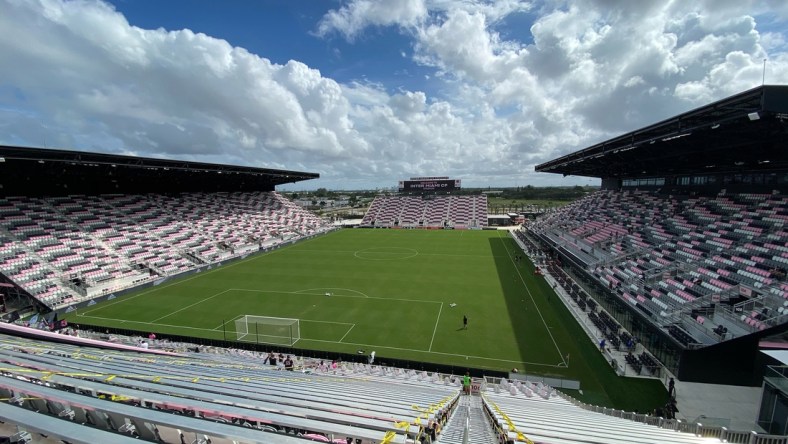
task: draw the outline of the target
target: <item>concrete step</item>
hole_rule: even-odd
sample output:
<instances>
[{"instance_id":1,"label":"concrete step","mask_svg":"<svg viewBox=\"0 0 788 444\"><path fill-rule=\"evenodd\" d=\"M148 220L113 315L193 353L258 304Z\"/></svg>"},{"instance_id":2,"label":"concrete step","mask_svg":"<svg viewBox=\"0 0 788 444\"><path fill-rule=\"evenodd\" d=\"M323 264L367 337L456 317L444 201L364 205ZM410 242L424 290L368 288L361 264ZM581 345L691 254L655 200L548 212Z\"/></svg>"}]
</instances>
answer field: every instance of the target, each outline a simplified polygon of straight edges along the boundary
<instances>
[{"instance_id":1,"label":"concrete step","mask_svg":"<svg viewBox=\"0 0 788 444\"><path fill-rule=\"evenodd\" d=\"M439 444L463 444L466 422L469 423L469 429L468 444L496 444L497 440L491 426L484 415L481 398L478 396L462 396L459 404L437 441Z\"/></svg>"}]
</instances>

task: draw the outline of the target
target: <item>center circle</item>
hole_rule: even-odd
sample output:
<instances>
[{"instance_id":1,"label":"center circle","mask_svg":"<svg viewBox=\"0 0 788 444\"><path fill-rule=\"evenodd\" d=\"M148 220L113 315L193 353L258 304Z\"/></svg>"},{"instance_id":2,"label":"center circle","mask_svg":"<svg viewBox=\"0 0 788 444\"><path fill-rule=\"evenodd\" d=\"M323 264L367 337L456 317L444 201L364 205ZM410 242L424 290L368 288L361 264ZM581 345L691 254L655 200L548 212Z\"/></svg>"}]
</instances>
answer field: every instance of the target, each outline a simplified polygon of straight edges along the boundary
<instances>
[{"instance_id":1,"label":"center circle","mask_svg":"<svg viewBox=\"0 0 788 444\"><path fill-rule=\"evenodd\" d=\"M399 260L412 258L418 255L418 251L409 248L395 247L374 247L354 252L354 256L361 259L372 260Z\"/></svg>"}]
</instances>

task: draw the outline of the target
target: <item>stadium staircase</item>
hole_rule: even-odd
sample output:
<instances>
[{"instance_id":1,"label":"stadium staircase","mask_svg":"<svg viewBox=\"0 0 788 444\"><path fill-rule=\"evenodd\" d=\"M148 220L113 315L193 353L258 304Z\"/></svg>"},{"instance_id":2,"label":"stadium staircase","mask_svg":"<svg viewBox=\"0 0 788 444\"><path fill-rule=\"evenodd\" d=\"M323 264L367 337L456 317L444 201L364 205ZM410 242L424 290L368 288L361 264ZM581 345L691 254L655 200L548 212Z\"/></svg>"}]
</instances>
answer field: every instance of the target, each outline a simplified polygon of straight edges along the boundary
<instances>
[{"instance_id":1,"label":"stadium staircase","mask_svg":"<svg viewBox=\"0 0 788 444\"><path fill-rule=\"evenodd\" d=\"M482 401L479 396L462 396L459 403L458 407L443 430L437 442L440 444L461 444L465 443L464 439L466 422L469 425L468 430L468 444L492 444L498 442L489 422L486 418L484 413Z\"/></svg>"}]
</instances>

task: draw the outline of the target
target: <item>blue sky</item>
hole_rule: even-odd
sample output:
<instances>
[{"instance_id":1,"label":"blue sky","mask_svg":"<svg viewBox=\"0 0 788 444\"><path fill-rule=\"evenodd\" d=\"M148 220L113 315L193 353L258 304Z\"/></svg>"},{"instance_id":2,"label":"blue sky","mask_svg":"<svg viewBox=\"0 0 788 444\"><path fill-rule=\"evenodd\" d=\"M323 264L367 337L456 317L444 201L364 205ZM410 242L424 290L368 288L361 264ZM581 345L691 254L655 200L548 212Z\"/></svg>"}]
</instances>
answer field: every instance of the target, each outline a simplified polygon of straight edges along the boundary
<instances>
[{"instance_id":1,"label":"blue sky","mask_svg":"<svg viewBox=\"0 0 788 444\"><path fill-rule=\"evenodd\" d=\"M381 86L392 93L401 90L425 90L438 95L440 83L428 81L432 70L416 63L408 56L412 53L411 40L396 27L375 28L351 42L337 35L322 37L316 35L316 25L329 10L341 6L339 1L231 1L227 2L176 0L172 1L126 0L110 2L134 25L144 28L189 29L226 40L232 45L244 48L251 52L265 57L278 64L284 64L291 60L296 60L320 71L322 75L341 83L370 82Z\"/></svg>"},{"instance_id":2,"label":"blue sky","mask_svg":"<svg viewBox=\"0 0 788 444\"><path fill-rule=\"evenodd\" d=\"M444 175L462 179L465 186L562 185L598 183L594 180L533 173L536 164L760 84L763 62L767 58L767 83L788 83L788 5L778 1L745 2L730 0L569 1L473 0L277 0L273 1L143 0L0 0L0 61L0 143L293 169L320 173L322 178L282 189L349 189L391 187L406 177Z\"/></svg>"}]
</instances>

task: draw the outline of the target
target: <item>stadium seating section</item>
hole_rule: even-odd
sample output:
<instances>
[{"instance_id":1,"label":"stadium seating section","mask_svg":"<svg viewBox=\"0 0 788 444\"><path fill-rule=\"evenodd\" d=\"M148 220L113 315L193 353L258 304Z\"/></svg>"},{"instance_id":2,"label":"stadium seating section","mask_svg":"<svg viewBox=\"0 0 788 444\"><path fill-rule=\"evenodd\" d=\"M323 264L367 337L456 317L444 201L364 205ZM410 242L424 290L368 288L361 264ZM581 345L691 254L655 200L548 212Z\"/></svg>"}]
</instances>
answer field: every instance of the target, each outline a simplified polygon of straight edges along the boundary
<instances>
[{"instance_id":1,"label":"stadium seating section","mask_svg":"<svg viewBox=\"0 0 788 444\"><path fill-rule=\"evenodd\" d=\"M377 196L370 206L362 221L362 226L375 227L400 227L405 228L430 227L463 229L468 228L482 228L487 226L487 200L486 195L471 195L441 196Z\"/></svg>"},{"instance_id":2,"label":"stadium seating section","mask_svg":"<svg viewBox=\"0 0 788 444\"><path fill-rule=\"evenodd\" d=\"M173 275L241 255L294 238L310 235L327 228L320 219L274 192L201 193L172 195L125 195L77 196L42 198L14 197L0 198L0 271L9 278L48 306L56 308L140 284L151 280Z\"/></svg>"},{"instance_id":3,"label":"stadium seating section","mask_svg":"<svg viewBox=\"0 0 788 444\"><path fill-rule=\"evenodd\" d=\"M721 427L703 433L696 425L648 415L600 410L583 405L540 382L513 380L486 380L480 386L480 396L462 396L460 377L358 363L319 364L317 360L298 357L296 372L268 365L262 353L231 349L203 348L199 354L182 345L153 339L151 347L170 349L170 353L97 348L77 343L59 343L0 334L0 394L8 401L0 404L0 419L20 434L29 433L31 439L44 439L39 433L68 442L181 442L342 443L436 443L427 431L435 423L437 443L462 443L466 424L471 423L471 443L525 441L552 443L586 442L607 443L691 443L710 442L700 435L720 437ZM748 440L751 432L736 432Z\"/></svg>"},{"instance_id":4,"label":"stadium seating section","mask_svg":"<svg viewBox=\"0 0 788 444\"><path fill-rule=\"evenodd\" d=\"M601 285L622 301L635 307L685 346L707 345L783 324L788 318L788 285L785 274L788 263L788 202L785 196L777 194L727 194L723 192L715 196L681 196L642 191L599 191L545 216L529 226L530 231L553 245L590 273ZM614 321L600 317L594 321L602 331L615 331Z\"/></svg>"}]
</instances>

